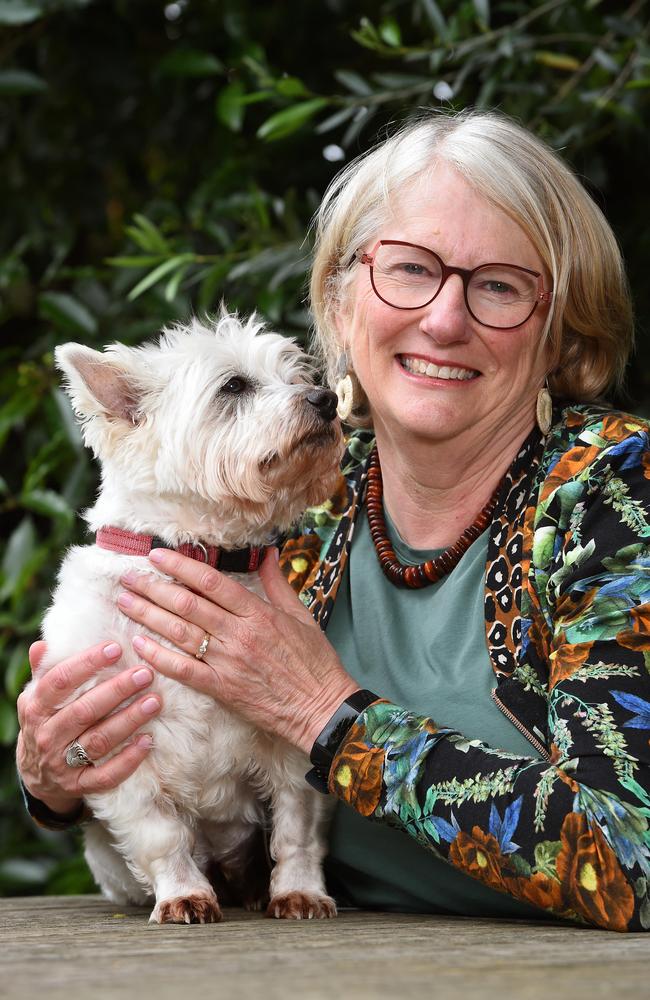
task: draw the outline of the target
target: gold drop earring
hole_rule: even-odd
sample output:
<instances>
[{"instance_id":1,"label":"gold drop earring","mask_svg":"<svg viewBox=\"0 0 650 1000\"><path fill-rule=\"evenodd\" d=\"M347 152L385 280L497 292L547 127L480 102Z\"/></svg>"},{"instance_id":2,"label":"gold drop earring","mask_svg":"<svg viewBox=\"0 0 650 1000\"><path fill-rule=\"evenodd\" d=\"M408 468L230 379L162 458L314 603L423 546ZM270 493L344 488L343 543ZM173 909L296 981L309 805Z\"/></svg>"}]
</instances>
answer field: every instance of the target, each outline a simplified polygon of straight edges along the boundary
<instances>
[{"instance_id":1,"label":"gold drop earring","mask_svg":"<svg viewBox=\"0 0 650 1000\"><path fill-rule=\"evenodd\" d=\"M548 378L546 378L544 386L539 391L537 395L536 406L536 415L537 423L542 434L547 436L552 424L552 398L548 386Z\"/></svg>"}]
</instances>

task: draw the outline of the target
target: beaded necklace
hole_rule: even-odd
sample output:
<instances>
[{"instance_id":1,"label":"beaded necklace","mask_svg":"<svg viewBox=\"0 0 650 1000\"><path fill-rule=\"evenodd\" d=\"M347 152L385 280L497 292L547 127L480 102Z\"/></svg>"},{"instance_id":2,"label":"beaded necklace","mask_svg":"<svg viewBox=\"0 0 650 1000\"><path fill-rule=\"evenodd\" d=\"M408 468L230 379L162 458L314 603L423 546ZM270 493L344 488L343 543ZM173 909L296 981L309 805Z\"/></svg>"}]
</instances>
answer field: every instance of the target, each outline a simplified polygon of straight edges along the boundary
<instances>
[{"instance_id":1,"label":"beaded necklace","mask_svg":"<svg viewBox=\"0 0 650 1000\"><path fill-rule=\"evenodd\" d=\"M436 582L452 570L469 547L485 529L490 522L495 508L500 485L472 524L465 530L457 541L438 556L414 566L403 565L397 557L388 536L383 509L383 482L378 452L375 446L369 459L366 501L368 521L373 542L383 572L392 583L397 586L419 589Z\"/></svg>"}]
</instances>

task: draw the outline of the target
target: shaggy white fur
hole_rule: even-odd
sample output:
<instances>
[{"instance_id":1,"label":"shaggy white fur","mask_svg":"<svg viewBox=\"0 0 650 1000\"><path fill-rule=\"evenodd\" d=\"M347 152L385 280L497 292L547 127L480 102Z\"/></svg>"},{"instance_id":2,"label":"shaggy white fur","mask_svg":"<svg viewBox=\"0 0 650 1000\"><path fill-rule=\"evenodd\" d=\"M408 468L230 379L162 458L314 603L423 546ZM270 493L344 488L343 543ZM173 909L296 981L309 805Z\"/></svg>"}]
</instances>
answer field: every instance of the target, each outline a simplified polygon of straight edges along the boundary
<instances>
[{"instance_id":1,"label":"shaggy white fur","mask_svg":"<svg viewBox=\"0 0 650 1000\"><path fill-rule=\"evenodd\" d=\"M92 531L106 524L161 537L171 546L195 539L228 548L267 543L276 531L288 528L304 507L327 498L333 487L343 445L339 423L325 418L306 397L314 387L306 358L290 339L264 331L254 316L244 324L224 311L212 326L198 322L164 331L159 341L134 349L116 343L101 353L76 344L65 344L55 352L86 441L101 463L102 481L97 503L84 515ZM135 773L116 789L87 797L94 819L85 829L86 859L105 896L117 903L155 901L152 922L199 922L220 919L219 903L205 872L212 859L242 867L242 854L270 804L272 820L270 851L275 862L270 881L270 914L287 917L335 915L334 902L326 895L321 869L324 846L323 802L304 781L307 759L286 743L257 730L209 698L158 674L152 684L164 700L161 715L145 727L153 733L154 747ZM131 569L152 574L154 566L144 557L116 554L93 545L71 548L63 562L52 605L44 619L43 636L49 647L38 676L69 655L111 637L121 642L124 653L113 673L138 663L130 640L142 630L116 609L121 574ZM263 593L256 573L236 575L245 586ZM109 675L108 668L76 695Z\"/></svg>"}]
</instances>

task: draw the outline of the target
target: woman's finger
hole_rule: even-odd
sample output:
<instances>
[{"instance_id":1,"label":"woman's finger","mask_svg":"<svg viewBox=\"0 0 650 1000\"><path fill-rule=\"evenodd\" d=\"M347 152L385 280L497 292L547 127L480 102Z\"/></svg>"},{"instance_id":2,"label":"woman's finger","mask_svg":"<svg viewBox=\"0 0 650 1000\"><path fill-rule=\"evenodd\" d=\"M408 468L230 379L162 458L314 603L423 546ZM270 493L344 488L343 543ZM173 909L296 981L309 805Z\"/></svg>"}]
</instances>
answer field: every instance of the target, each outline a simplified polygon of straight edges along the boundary
<instances>
[{"instance_id":1,"label":"woman's finger","mask_svg":"<svg viewBox=\"0 0 650 1000\"><path fill-rule=\"evenodd\" d=\"M153 549L148 556L158 569L180 581L212 603L240 617L248 617L255 612L263 601L232 578L195 560L168 549Z\"/></svg>"},{"instance_id":2,"label":"woman's finger","mask_svg":"<svg viewBox=\"0 0 650 1000\"><path fill-rule=\"evenodd\" d=\"M274 607L290 615L298 621L311 626L318 627L308 609L302 603L286 579L279 566L277 556L277 549L274 548L267 553L260 570L260 575L267 598Z\"/></svg>"},{"instance_id":3,"label":"woman's finger","mask_svg":"<svg viewBox=\"0 0 650 1000\"><path fill-rule=\"evenodd\" d=\"M153 673L149 667L140 665L131 669L122 671L81 695L63 708L43 724L43 734L52 746L61 745L66 746L74 739L78 739L80 734L97 725L125 701L132 698L153 681ZM94 760L95 755L88 752Z\"/></svg>"},{"instance_id":4,"label":"woman's finger","mask_svg":"<svg viewBox=\"0 0 650 1000\"><path fill-rule=\"evenodd\" d=\"M138 654L161 674L176 680L203 693L218 697L218 677L212 665L200 660L186 656L179 652L164 646L147 636L136 636L133 641Z\"/></svg>"},{"instance_id":5,"label":"woman's finger","mask_svg":"<svg viewBox=\"0 0 650 1000\"><path fill-rule=\"evenodd\" d=\"M214 603L178 584L161 579L159 575L152 573L138 573L128 572L121 577L121 581L128 590L145 598L150 602L172 614L179 622L195 624L202 634L208 631L222 632L232 623L232 615ZM118 604L129 614L130 610L140 607L136 604L129 604L128 598L121 594L118 599ZM172 639L180 645L184 637L182 626L177 624L178 639ZM140 608L141 612L146 609Z\"/></svg>"},{"instance_id":6,"label":"woman's finger","mask_svg":"<svg viewBox=\"0 0 650 1000\"><path fill-rule=\"evenodd\" d=\"M91 678L101 669L116 662L122 653L121 647L115 642L106 642L84 651L57 664L39 678L30 695L31 708L35 715L48 718L84 683Z\"/></svg>"},{"instance_id":7,"label":"woman's finger","mask_svg":"<svg viewBox=\"0 0 650 1000\"><path fill-rule=\"evenodd\" d=\"M37 640L30 645L29 652L29 661L31 670L33 674L37 669L47 650L47 645L45 641L41 640Z\"/></svg>"},{"instance_id":8,"label":"woman's finger","mask_svg":"<svg viewBox=\"0 0 650 1000\"><path fill-rule=\"evenodd\" d=\"M195 625L135 594L129 592L119 593L117 601L119 608L133 621L145 626L148 630L168 640L181 649L192 655L196 653L206 632L216 633L218 630L213 620L211 628Z\"/></svg>"},{"instance_id":9,"label":"woman's finger","mask_svg":"<svg viewBox=\"0 0 650 1000\"><path fill-rule=\"evenodd\" d=\"M114 714L102 720L100 724L89 728L76 737L90 758L94 762L102 759L126 741L131 740L140 728L159 713L162 705L160 697L154 694L147 694ZM147 673L151 672L148 668Z\"/></svg>"},{"instance_id":10,"label":"woman's finger","mask_svg":"<svg viewBox=\"0 0 650 1000\"><path fill-rule=\"evenodd\" d=\"M95 793L108 791L118 786L135 771L147 755L153 745L151 734L141 733L119 753L100 765L75 769L76 781L75 791L79 798Z\"/></svg>"}]
</instances>

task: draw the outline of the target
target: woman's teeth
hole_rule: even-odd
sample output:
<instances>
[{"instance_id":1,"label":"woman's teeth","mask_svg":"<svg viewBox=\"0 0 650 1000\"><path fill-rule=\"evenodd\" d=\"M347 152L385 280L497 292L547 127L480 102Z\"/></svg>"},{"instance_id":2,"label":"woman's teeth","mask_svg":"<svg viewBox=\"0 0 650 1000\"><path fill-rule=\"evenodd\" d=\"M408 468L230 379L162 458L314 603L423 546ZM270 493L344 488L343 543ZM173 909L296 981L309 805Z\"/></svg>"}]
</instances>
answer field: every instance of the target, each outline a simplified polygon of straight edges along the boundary
<instances>
[{"instance_id":1,"label":"woman's teeth","mask_svg":"<svg viewBox=\"0 0 650 1000\"><path fill-rule=\"evenodd\" d=\"M407 371L418 374L423 374L429 377L442 379L457 380L468 380L477 377L478 372L464 368L450 367L444 366L440 367L432 363L428 363L421 359L413 358L403 356L399 359L401 364Z\"/></svg>"}]
</instances>

